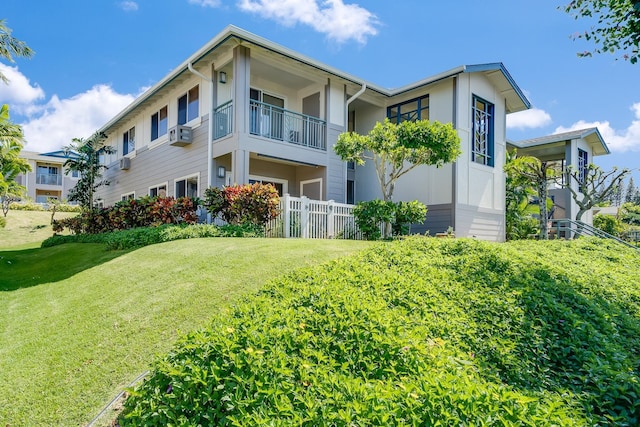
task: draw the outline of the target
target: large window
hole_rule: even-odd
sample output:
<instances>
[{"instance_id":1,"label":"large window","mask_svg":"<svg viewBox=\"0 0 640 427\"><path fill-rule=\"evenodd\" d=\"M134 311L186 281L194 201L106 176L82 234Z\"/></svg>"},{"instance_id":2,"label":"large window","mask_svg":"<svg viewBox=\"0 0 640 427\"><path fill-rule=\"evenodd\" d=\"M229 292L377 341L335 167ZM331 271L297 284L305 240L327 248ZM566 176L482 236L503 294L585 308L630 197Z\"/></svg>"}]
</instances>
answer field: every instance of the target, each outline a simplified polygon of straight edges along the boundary
<instances>
[{"instance_id":1,"label":"large window","mask_svg":"<svg viewBox=\"0 0 640 427\"><path fill-rule=\"evenodd\" d=\"M199 86L197 85L191 89L184 95L178 99L178 124L182 125L198 117L199 115Z\"/></svg>"},{"instance_id":2,"label":"large window","mask_svg":"<svg viewBox=\"0 0 640 427\"><path fill-rule=\"evenodd\" d=\"M154 113L151 117L151 142L157 139L161 136L166 134L168 129L168 111L167 106L163 106L158 112Z\"/></svg>"},{"instance_id":3,"label":"large window","mask_svg":"<svg viewBox=\"0 0 640 427\"><path fill-rule=\"evenodd\" d=\"M123 146L122 151L123 155L125 155L134 151L135 149L135 127L134 127L123 133Z\"/></svg>"},{"instance_id":4,"label":"large window","mask_svg":"<svg viewBox=\"0 0 640 427\"><path fill-rule=\"evenodd\" d=\"M175 181L175 198L186 197L194 198L198 196L198 180L199 180L197 175L193 175L188 177L182 178Z\"/></svg>"},{"instance_id":5,"label":"large window","mask_svg":"<svg viewBox=\"0 0 640 427\"><path fill-rule=\"evenodd\" d=\"M493 167L494 163L494 105L478 97L473 96L472 115L472 161L481 164Z\"/></svg>"},{"instance_id":6,"label":"large window","mask_svg":"<svg viewBox=\"0 0 640 427\"><path fill-rule=\"evenodd\" d=\"M429 120L429 96L425 94L425 96L388 107L387 112L387 116L391 122L398 124L405 121Z\"/></svg>"},{"instance_id":7,"label":"large window","mask_svg":"<svg viewBox=\"0 0 640 427\"><path fill-rule=\"evenodd\" d=\"M588 153L582 149L578 149L578 160L579 178L581 183L585 181L587 175L588 163Z\"/></svg>"}]
</instances>

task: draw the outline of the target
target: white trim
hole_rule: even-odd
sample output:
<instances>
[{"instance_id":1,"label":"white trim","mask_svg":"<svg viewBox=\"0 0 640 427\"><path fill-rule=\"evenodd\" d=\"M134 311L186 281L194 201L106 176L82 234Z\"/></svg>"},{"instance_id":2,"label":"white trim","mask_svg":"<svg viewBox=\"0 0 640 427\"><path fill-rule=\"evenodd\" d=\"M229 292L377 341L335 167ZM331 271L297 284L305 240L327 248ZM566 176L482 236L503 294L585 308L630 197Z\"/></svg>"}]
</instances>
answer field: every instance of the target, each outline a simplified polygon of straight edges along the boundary
<instances>
[{"instance_id":1,"label":"white trim","mask_svg":"<svg viewBox=\"0 0 640 427\"><path fill-rule=\"evenodd\" d=\"M136 198L135 191L134 191L126 193L120 195L120 201L123 201ZM134 197L128 197L132 195Z\"/></svg>"},{"instance_id":2,"label":"white trim","mask_svg":"<svg viewBox=\"0 0 640 427\"><path fill-rule=\"evenodd\" d=\"M201 187L200 180L200 172L196 172L198 173L195 173L184 176L174 179L174 183L173 190L174 188L173 196L176 197L176 186L177 182L191 178L196 177L197 181L197 192L196 197L200 197L200 191Z\"/></svg>"},{"instance_id":3,"label":"white trim","mask_svg":"<svg viewBox=\"0 0 640 427\"><path fill-rule=\"evenodd\" d=\"M148 187L147 193L150 197L150 193L151 189L158 189L163 186L165 187L165 197L169 196L168 195L168 191L169 187L168 185L168 181L165 181L165 182L155 185Z\"/></svg>"},{"instance_id":4,"label":"white trim","mask_svg":"<svg viewBox=\"0 0 640 427\"><path fill-rule=\"evenodd\" d=\"M264 181L277 183L283 185L283 195L288 193L288 180L283 179L264 176L253 175L249 175L249 180L253 180L261 182L265 182Z\"/></svg>"},{"instance_id":5,"label":"white trim","mask_svg":"<svg viewBox=\"0 0 640 427\"><path fill-rule=\"evenodd\" d=\"M323 179L321 178L316 178L312 179L300 181L300 196L304 196L303 190L303 186L306 184L310 184L318 182L320 183L320 200L322 200L323 194Z\"/></svg>"}]
</instances>

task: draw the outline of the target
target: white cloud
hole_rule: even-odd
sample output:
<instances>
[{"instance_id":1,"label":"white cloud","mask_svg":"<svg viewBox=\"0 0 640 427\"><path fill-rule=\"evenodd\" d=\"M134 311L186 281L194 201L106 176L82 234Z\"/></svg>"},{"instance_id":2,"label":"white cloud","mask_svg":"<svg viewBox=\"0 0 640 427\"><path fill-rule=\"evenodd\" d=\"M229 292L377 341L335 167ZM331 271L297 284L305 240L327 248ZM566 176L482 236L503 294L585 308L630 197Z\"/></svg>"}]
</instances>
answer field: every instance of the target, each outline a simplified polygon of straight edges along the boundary
<instances>
[{"instance_id":1,"label":"white cloud","mask_svg":"<svg viewBox=\"0 0 640 427\"><path fill-rule=\"evenodd\" d=\"M220 0L188 0L188 3L202 6L203 7L208 7L215 8L219 6L220 6L221 2Z\"/></svg>"},{"instance_id":2,"label":"white cloud","mask_svg":"<svg viewBox=\"0 0 640 427\"><path fill-rule=\"evenodd\" d=\"M239 0L238 7L244 11L257 14L265 18L274 20L286 26L293 26L299 23L310 26L318 32L326 34L328 38L340 43L353 39L359 43L364 44L369 36L375 36L378 32L377 28L379 21L374 14L356 4L344 4L343 0Z\"/></svg>"},{"instance_id":3,"label":"white cloud","mask_svg":"<svg viewBox=\"0 0 640 427\"><path fill-rule=\"evenodd\" d=\"M109 85L96 85L87 91L67 99L60 99L55 95L45 104L32 109L34 113L26 123L22 123L26 141L25 149L30 151L43 152L55 151L71 143L72 139L78 137L82 138L88 137L135 99L133 95L116 93Z\"/></svg>"},{"instance_id":4,"label":"white cloud","mask_svg":"<svg viewBox=\"0 0 640 427\"><path fill-rule=\"evenodd\" d=\"M0 63L0 71L9 81L8 86L0 81L0 104L6 103L11 104L11 109L17 112L24 112L28 105L36 101L44 98L45 94L43 90L36 84L32 85L28 78L21 73L17 67L13 67Z\"/></svg>"},{"instance_id":5,"label":"white cloud","mask_svg":"<svg viewBox=\"0 0 640 427\"><path fill-rule=\"evenodd\" d=\"M630 108L634 112L635 118L627 128L619 131L611 127L609 121L599 122L601 121L589 122L581 120L573 124L569 127L558 127L553 133L561 133L573 130L583 129L593 127L597 127L606 143L612 152L640 151L640 102L632 105Z\"/></svg>"},{"instance_id":6,"label":"white cloud","mask_svg":"<svg viewBox=\"0 0 640 427\"><path fill-rule=\"evenodd\" d=\"M546 111L535 108L530 109L514 113L507 115L506 124L508 129L530 129L544 127L552 122L551 117Z\"/></svg>"},{"instance_id":7,"label":"white cloud","mask_svg":"<svg viewBox=\"0 0 640 427\"><path fill-rule=\"evenodd\" d=\"M131 11L137 11L139 8L139 4L134 1L121 1L119 5L123 10L128 12Z\"/></svg>"}]
</instances>

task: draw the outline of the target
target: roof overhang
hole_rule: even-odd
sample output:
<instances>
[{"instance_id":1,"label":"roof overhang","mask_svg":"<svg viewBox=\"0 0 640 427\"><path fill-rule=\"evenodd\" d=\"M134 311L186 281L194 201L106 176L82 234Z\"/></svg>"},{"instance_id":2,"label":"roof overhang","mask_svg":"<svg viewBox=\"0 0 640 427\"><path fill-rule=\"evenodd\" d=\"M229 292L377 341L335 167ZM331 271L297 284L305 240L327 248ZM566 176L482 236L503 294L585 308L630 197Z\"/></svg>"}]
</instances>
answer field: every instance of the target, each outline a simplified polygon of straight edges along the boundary
<instances>
[{"instance_id":1,"label":"roof overhang","mask_svg":"<svg viewBox=\"0 0 640 427\"><path fill-rule=\"evenodd\" d=\"M529 150L536 149L537 152L546 147L556 147L572 140L583 139L590 147L594 156L610 154L610 150L604 140L597 127L571 131L550 135L543 137L519 141L507 141L508 146L523 150Z\"/></svg>"}]
</instances>

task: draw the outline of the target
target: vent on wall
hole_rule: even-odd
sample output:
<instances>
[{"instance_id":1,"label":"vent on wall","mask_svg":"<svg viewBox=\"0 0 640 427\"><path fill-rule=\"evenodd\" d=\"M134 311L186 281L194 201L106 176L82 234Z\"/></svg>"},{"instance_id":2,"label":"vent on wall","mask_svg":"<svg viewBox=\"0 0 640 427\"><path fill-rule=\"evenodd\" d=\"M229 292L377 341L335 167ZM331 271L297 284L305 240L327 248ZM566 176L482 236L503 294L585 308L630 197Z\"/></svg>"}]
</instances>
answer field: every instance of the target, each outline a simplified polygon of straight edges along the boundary
<instances>
[{"instance_id":1,"label":"vent on wall","mask_svg":"<svg viewBox=\"0 0 640 427\"><path fill-rule=\"evenodd\" d=\"M124 157L120 159L120 170L129 170L130 168L130 158L126 157Z\"/></svg>"},{"instance_id":2,"label":"vent on wall","mask_svg":"<svg viewBox=\"0 0 640 427\"><path fill-rule=\"evenodd\" d=\"M179 125L169 129L169 144L175 146L184 146L188 145L192 143L192 128L185 126Z\"/></svg>"}]
</instances>

